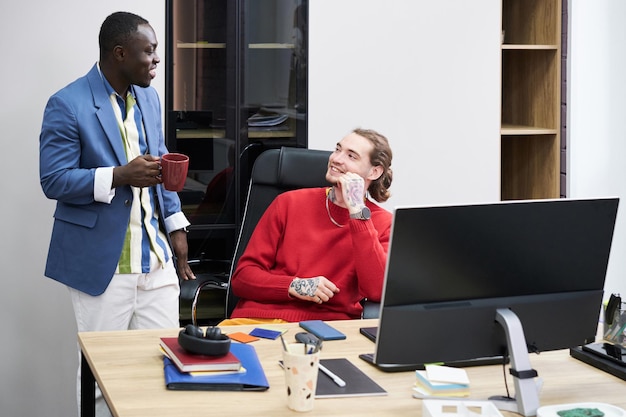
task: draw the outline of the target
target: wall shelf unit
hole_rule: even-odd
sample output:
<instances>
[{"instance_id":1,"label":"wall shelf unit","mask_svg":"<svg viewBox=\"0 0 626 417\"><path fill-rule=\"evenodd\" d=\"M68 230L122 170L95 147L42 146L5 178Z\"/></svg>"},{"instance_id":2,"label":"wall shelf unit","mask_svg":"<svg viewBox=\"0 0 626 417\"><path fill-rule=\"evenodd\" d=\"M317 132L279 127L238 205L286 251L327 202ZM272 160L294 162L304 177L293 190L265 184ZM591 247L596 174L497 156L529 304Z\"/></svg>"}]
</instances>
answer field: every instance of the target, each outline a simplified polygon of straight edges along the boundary
<instances>
[{"instance_id":1,"label":"wall shelf unit","mask_svg":"<svg viewBox=\"0 0 626 417\"><path fill-rule=\"evenodd\" d=\"M561 88L561 0L502 0L502 28L503 32L502 53L501 160L501 196L502 200L525 199L558 198L560 194L560 122Z\"/></svg>"}]
</instances>

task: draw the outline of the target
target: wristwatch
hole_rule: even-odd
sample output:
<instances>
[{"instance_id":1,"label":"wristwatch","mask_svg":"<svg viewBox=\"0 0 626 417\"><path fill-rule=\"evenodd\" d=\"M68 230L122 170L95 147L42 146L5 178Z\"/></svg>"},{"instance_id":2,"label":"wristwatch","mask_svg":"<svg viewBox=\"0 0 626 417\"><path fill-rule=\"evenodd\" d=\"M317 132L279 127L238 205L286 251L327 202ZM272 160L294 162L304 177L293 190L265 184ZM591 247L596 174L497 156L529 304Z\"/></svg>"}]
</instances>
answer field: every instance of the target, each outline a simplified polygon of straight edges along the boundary
<instances>
[{"instance_id":1,"label":"wristwatch","mask_svg":"<svg viewBox=\"0 0 626 417\"><path fill-rule=\"evenodd\" d=\"M366 206L364 206L361 210L360 212L350 214L350 218L353 219L363 220L367 220L371 218L371 213L370 209Z\"/></svg>"}]
</instances>

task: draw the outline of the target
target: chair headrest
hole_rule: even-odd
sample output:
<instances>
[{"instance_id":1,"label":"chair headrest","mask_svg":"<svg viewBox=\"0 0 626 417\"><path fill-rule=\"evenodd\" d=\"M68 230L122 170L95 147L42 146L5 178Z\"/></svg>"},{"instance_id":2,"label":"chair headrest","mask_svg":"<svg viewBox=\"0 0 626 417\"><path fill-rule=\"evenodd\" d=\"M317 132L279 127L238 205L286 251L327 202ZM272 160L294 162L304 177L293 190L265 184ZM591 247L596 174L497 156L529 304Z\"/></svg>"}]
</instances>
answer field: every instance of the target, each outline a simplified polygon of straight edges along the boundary
<instances>
[{"instance_id":1,"label":"chair headrest","mask_svg":"<svg viewBox=\"0 0 626 417\"><path fill-rule=\"evenodd\" d=\"M286 189L300 188L323 187L329 185L325 178L329 157L332 152L326 151L309 149L303 148L283 147L280 149L273 149L265 151L259 156L255 162L252 174L252 181L258 184L274 185Z\"/></svg>"}]
</instances>

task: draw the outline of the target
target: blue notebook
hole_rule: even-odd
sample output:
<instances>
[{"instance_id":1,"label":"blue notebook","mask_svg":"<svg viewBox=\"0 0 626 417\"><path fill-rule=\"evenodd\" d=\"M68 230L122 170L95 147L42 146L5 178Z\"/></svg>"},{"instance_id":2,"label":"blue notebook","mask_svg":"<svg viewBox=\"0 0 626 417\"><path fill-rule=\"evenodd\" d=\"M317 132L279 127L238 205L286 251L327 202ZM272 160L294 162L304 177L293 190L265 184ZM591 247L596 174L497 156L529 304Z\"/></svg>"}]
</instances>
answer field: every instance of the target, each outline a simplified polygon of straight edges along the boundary
<instances>
[{"instance_id":1,"label":"blue notebook","mask_svg":"<svg viewBox=\"0 0 626 417\"><path fill-rule=\"evenodd\" d=\"M172 363L169 358L164 357L164 370L165 382L167 389L174 390L197 390L220 391L263 391L269 389L269 384L255 350L254 346L240 343L231 343L231 352L240 360L245 372L241 373L210 375L191 375L187 373L180 372L174 363Z\"/></svg>"}]
</instances>

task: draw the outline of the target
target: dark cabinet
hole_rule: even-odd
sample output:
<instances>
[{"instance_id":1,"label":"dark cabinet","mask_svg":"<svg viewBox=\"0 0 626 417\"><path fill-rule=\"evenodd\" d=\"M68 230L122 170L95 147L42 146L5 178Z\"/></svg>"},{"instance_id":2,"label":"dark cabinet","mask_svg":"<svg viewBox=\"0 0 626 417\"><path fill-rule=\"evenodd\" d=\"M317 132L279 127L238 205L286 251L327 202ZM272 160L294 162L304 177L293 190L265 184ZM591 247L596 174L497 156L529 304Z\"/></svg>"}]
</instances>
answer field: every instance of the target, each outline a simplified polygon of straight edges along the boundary
<instances>
[{"instance_id":1,"label":"dark cabinet","mask_svg":"<svg viewBox=\"0 0 626 417\"><path fill-rule=\"evenodd\" d=\"M170 151L184 153L190 156L189 172L184 190L179 193L185 213L192 223L189 236L190 257L196 272L227 273L241 222L251 167L257 156L265 150L282 146L307 147L307 72L308 49L307 26L308 4L306 0L166 0L166 141Z\"/></svg>"}]
</instances>

